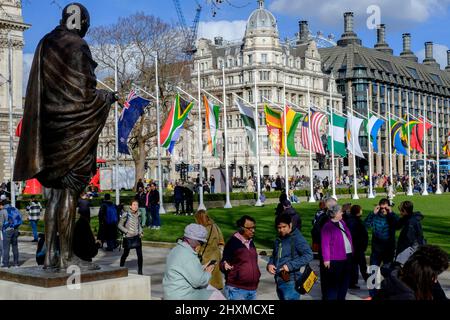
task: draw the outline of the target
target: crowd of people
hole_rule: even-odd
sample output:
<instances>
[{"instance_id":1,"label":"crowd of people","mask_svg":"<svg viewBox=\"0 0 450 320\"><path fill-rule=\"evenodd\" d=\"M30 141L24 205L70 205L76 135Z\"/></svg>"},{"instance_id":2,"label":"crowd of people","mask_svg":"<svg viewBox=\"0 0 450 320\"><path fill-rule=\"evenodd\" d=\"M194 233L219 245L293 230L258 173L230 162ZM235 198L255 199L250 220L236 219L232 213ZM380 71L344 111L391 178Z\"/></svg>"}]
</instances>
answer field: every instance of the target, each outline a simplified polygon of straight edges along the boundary
<instances>
[{"instance_id":1,"label":"crowd of people","mask_svg":"<svg viewBox=\"0 0 450 320\"><path fill-rule=\"evenodd\" d=\"M218 224L203 209L196 212L191 223L187 225L182 236L168 255L163 279L164 299L255 300L258 296L258 288L262 272L268 272L274 279L274 287L279 300L298 300L304 292L299 291L299 283L313 259L313 252L318 253L320 285L323 300L345 300L349 289L360 289L360 276L369 290L370 299L377 300L403 299L414 300L447 299L437 279L438 275L448 269L448 255L438 247L426 244L422 229L423 213L414 210L412 201L403 201L398 207L399 214L394 212L392 201L386 198L381 199L371 212L364 217L362 207L356 204L346 203L340 206L335 199L329 197L321 200L311 225L311 246L302 234L305 225L299 212L293 207L288 195L283 191L275 209L273 249L264 271L258 267L258 255L253 239L256 233L257 220L246 214L236 221L236 230L226 242ZM106 252L124 246L119 266L125 266L131 248L136 250L138 274L143 274L142 238L145 228L159 225L159 194L155 183L146 186L139 185L135 198L129 204L116 206L112 201L110 194L105 194L99 212L99 229L96 237L90 226L90 205L85 192L81 195L78 205L79 218L75 226L76 232L73 245L74 253L92 269L96 268L93 259L106 242ZM0 225L2 237L0 252L3 267L17 267L19 263L18 241L19 229L23 222L21 212L12 206L7 198L3 197L0 203ZM42 266L46 250L43 234L38 234L37 227L41 216L42 206L34 196L26 208L33 235L33 242L38 242L35 261ZM371 250L368 267L365 254L370 244ZM385 278L380 284L376 282L378 272ZM184 188L176 182L174 191ZM10 265L10 252L12 248L13 261ZM396 230L400 231L397 239Z\"/></svg>"}]
</instances>

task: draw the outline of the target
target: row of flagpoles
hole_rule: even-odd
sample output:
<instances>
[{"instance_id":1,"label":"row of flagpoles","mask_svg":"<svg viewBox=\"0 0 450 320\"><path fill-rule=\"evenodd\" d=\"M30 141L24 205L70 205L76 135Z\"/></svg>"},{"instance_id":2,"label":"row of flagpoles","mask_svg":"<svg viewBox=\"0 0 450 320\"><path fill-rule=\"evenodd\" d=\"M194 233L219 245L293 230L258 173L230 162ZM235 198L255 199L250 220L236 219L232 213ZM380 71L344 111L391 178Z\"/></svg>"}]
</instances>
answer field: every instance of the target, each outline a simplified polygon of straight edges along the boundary
<instances>
[{"instance_id":1,"label":"row of flagpoles","mask_svg":"<svg viewBox=\"0 0 450 320\"><path fill-rule=\"evenodd\" d=\"M324 110L312 105L310 97L310 84L307 80L306 109L296 105L286 98L286 84L284 79L283 88L283 106L263 97L263 99L272 105L282 109L282 112L274 110L265 104L265 110L268 133L273 145L280 155L284 154L285 191L289 193L288 156L297 156L294 138L298 123L302 123L301 145L309 151L310 193L309 202L315 202L314 195L312 153L325 154L319 131L321 125L327 114L329 121L329 139L328 148L331 152L332 184L332 196L336 198L336 178L335 167L336 155L343 157L347 156L346 148L352 155L354 199L358 199L356 172L356 157L365 158L358 140L361 126L365 119L368 138L369 185L369 198L374 198L372 177L373 173L373 150L378 154L377 137L383 124L387 121L389 156L389 194L393 196L393 146L397 153L408 155L408 172L409 180L408 195L412 195L411 176L411 129L418 125L423 125L422 136L422 149L420 145L420 131L416 131L415 138L418 142L417 151L423 151L424 167L424 188L423 195L427 195L427 169L426 132L432 125L436 125L437 178L437 194L441 193L439 186L439 126L438 103L436 99L436 124L426 119L426 103L424 103L423 120L418 119L409 113L409 96L406 97L407 105L406 122L391 113L391 94L387 94L388 119L385 118L371 110L368 88L366 93L367 101L367 114L363 115L354 110L350 85L349 89L349 103L347 116L333 108L332 97L332 76L329 85L329 109ZM228 142L225 70L222 66L223 101L201 88L199 62L197 68L197 99L177 86L178 91L190 98L191 102L186 101L178 94L170 111L166 123L160 128L159 99L158 82L155 87L156 97L137 86L136 88L156 100L157 114L158 164L158 174L160 197L160 213L165 213L162 196L161 147L172 153L184 123L193 107L194 101L198 107L198 152L200 166L199 175L199 209L205 209L203 198L203 144L202 103L205 108L209 150L213 155L217 152L215 146L219 123L220 107L209 100L206 96L216 101L223 109L225 179L226 193L225 208L231 208L229 191L230 187L228 160ZM262 205L261 201L259 135L257 91L257 75L255 70L254 75L254 104L233 93L249 139L249 143L256 157L257 177L257 199L256 206ZM115 109L116 117L116 165L118 169L118 152L129 153L126 144L127 137L138 118L144 113L144 108L150 103L149 99L139 104L139 96L134 93L129 95L119 120L117 104ZM131 111L133 106L139 106L141 111L134 115L130 123L124 124L124 115L127 110ZM407 154L401 147L402 140L400 135L406 129ZM118 177L116 172L116 201L119 202ZM158 81L157 62L157 56L155 56L156 81ZM295 109L306 113L304 117ZM117 91L117 67L115 75ZM410 122L410 117L415 118L414 122ZM268 118L273 116L273 122Z\"/></svg>"}]
</instances>

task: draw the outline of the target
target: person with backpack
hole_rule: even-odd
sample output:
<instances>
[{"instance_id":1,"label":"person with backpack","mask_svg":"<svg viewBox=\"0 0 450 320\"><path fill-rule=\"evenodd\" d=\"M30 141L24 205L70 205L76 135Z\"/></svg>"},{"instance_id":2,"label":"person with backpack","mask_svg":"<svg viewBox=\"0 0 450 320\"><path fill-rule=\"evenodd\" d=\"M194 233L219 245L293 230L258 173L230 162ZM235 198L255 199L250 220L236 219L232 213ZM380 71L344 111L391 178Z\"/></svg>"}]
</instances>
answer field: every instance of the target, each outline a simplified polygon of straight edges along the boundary
<instances>
[{"instance_id":1,"label":"person with backpack","mask_svg":"<svg viewBox=\"0 0 450 320\"><path fill-rule=\"evenodd\" d=\"M414 212L414 207L412 201L403 201L399 207L401 218L397 221L396 225L396 229L402 229L398 238L396 252L396 256L411 247L416 247L425 244L421 222L425 217L419 212Z\"/></svg>"},{"instance_id":2,"label":"person with backpack","mask_svg":"<svg viewBox=\"0 0 450 320\"><path fill-rule=\"evenodd\" d=\"M117 233L117 225L119 221L119 216L118 212L117 207L111 200L110 194L105 194L104 199L100 208L99 215L99 230L97 239L101 241L103 247L103 242L107 243L106 251L112 251L116 247Z\"/></svg>"},{"instance_id":3,"label":"person with backpack","mask_svg":"<svg viewBox=\"0 0 450 320\"><path fill-rule=\"evenodd\" d=\"M14 261L13 260L14 267L19 267L19 256L18 245L19 227L23 223L20 211L16 208L11 206L9 203L4 201L3 204L3 210L1 210L0 219L0 226L2 230L3 240L3 259L2 268L9 268L10 248L12 246Z\"/></svg>"},{"instance_id":4,"label":"person with backpack","mask_svg":"<svg viewBox=\"0 0 450 320\"><path fill-rule=\"evenodd\" d=\"M139 207L139 203L137 200L133 200L130 207L130 211L129 211L122 215L118 226L119 230L123 233L123 243L124 251L121 257L120 262L120 267L124 267L127 258L131 249L136 249L136 252L138 260L138 274L141 275L143 274L143 262L142 247L142 243L141 239L143 235L143 231L140 219Z\"/></svg>"}]
</instances>

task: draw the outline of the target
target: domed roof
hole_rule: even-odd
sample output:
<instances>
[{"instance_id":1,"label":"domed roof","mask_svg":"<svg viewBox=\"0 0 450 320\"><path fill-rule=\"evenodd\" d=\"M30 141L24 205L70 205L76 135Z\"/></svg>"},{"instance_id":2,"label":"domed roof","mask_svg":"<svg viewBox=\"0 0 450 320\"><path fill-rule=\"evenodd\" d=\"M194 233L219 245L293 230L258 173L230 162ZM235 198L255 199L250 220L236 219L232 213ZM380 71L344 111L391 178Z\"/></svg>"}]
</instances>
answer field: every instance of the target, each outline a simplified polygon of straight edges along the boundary
<instances>
[{"instance_id":1,"label":"domed roof","mask_svg":"<svg viewBox=\"0 0 450 320\"><path fill-rule=\"evenodd\" d=\"M246 33L253 31L264 29L269 29L269 30L277 32L277 27L276 20L272 13L264 8L264 0L258 0L258 9L252 12L252 13L248 19L246 29Z\"/></svg>"}]
</instances>

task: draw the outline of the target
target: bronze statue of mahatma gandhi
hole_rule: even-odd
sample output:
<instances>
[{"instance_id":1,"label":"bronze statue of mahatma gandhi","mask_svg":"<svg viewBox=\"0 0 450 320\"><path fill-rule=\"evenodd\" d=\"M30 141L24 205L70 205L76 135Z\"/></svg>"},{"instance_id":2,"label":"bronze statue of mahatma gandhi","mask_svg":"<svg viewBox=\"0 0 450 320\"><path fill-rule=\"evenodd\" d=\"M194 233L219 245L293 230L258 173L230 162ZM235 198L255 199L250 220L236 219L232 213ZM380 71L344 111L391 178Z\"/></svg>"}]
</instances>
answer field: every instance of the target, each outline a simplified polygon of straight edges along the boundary
<instances>
[{"instance_id":1,"label":"bronze statue of mahatma gandhi","mask_svg":"<svg viewBox=\"0 0 450 320\"><path fill-rule=\"evenodd\" d=\"M73 254L72 243L78 197L88 184L96 169L96 154L98 139L107 119L111 106L118 98L116 93L98 90L94 71L98 64L93 59L87 42L83 39L90 27L90 17L86 7L77 3L71 3L63 9L60 25L43 37L37 47L29 77L25 101L22 132L17 153L14 170L14 181L21 181L37 178L44 187L49 188L49 195L45 215L45 241L47 249L44 268L50 270L66 269L70 265L83 265L82 261Z\"/></svg>"}]
</instances>

